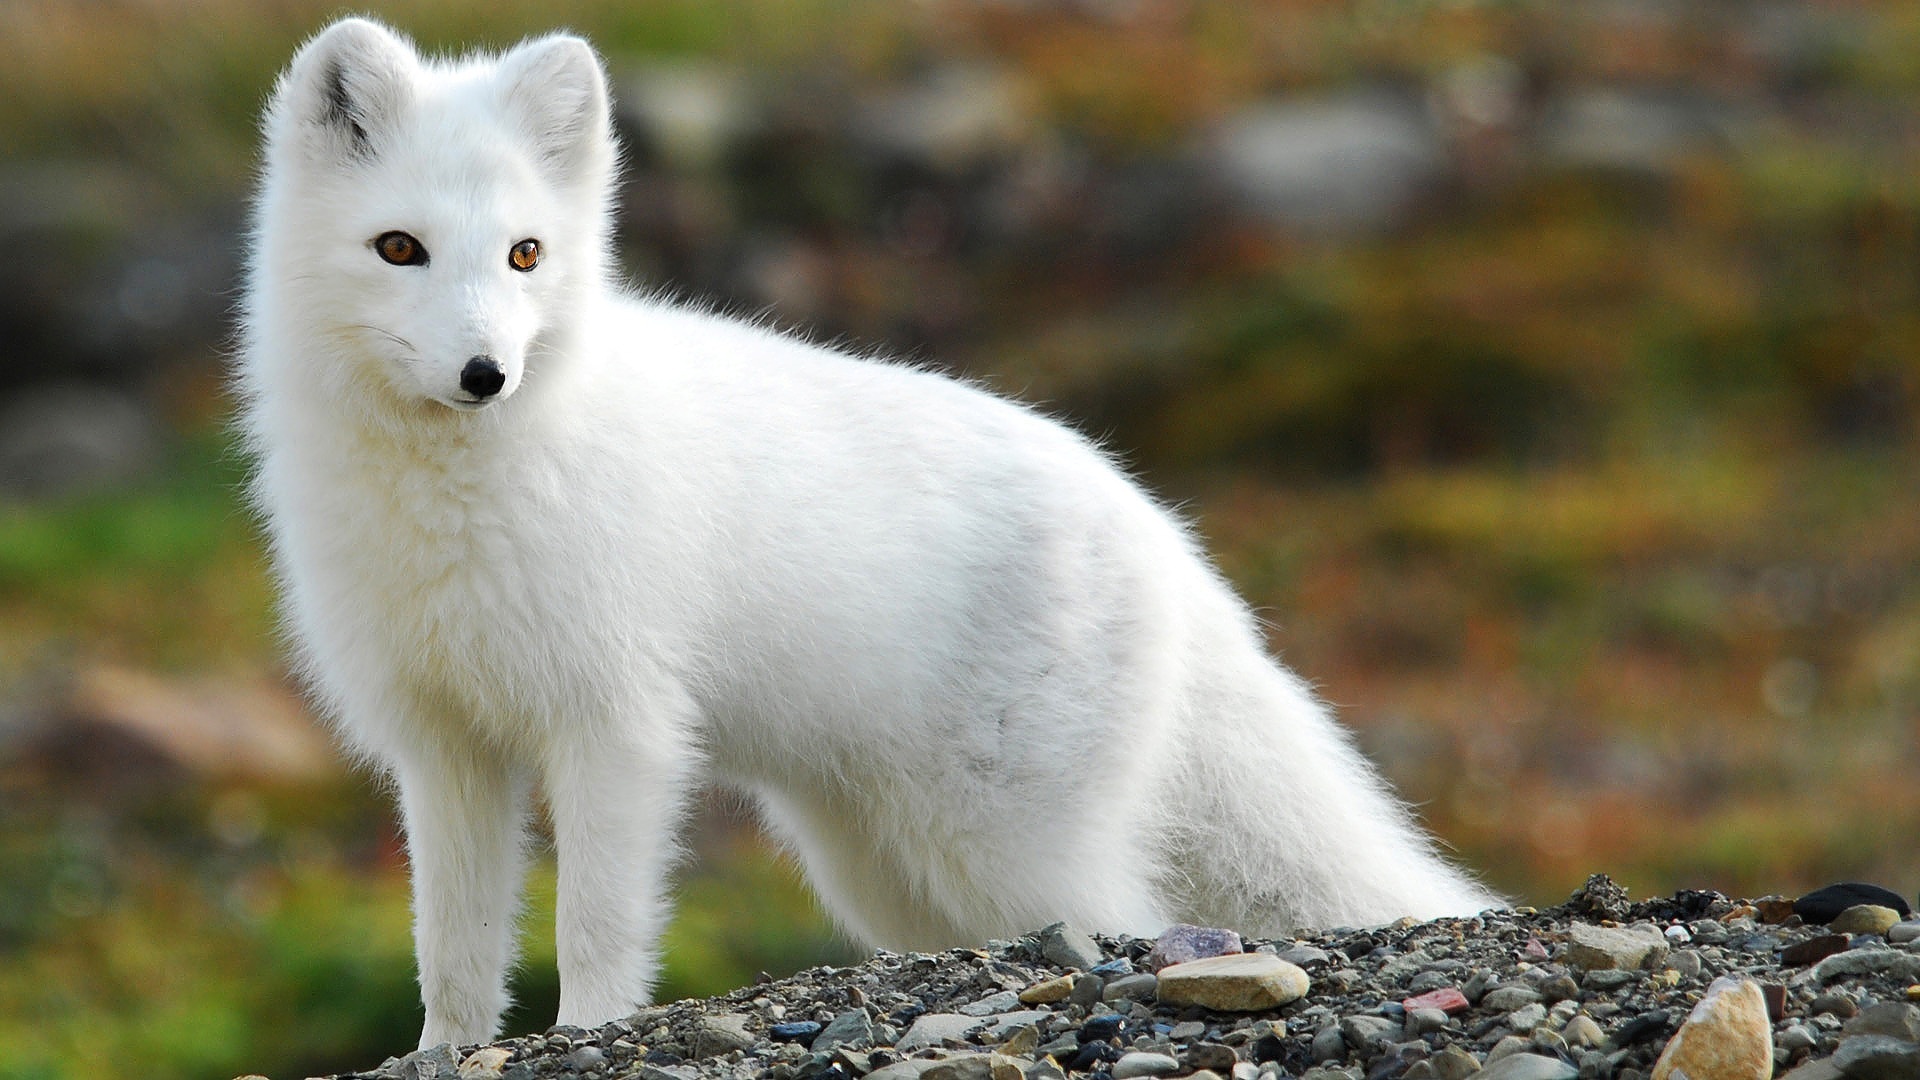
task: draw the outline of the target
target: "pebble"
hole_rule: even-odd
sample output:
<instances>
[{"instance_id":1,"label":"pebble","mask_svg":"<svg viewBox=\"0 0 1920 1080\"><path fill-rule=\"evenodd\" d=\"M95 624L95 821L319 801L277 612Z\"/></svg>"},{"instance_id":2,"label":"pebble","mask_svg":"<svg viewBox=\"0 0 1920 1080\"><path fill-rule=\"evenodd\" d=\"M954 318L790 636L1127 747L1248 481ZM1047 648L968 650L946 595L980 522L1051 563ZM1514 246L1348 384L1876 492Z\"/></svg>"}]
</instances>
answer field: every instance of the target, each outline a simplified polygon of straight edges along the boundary
<instances>
[{"instance_id":1,"label":"pebble","mask_svg":"<svg viewBox=\"0 0 1920 1080\"><path fill-rule=\"evenodd\" d=\"M1759 983L1747 978L1725 977L1715 980L1662 1051L1651 1074L1651 1080L1769 1080L1774 1070L1772 1029Z\"/></svg>"},{"instance_id":2,"label":"pebble","mask_svg":"<svg viewBox=\"0 0 1920 1080\"><path fill-rule=\"evenodd\" d=\"M1562 1036L1570 1046L1578 1048L1598 1048L1606 1042L1605 1031L1589 1015L1581 1014L1570 1018L1560 1032Z\"/></svg>"},{"instance_id":3,"label":"pebble","mask_svg":"<svg viewBox=\"0 0 1920 1080\"><path fill-rule=\"evenodd\" d=\"M905 1056L925 1047L938 1046L949 1041L959 1042L970 1031L983 1025L979 1018L956 1013L935 1013L919 1016L904 1035L895 1044L895 1051Z\"/></svg>"},{"instance_id":4,"label":"pebble","mask_svg":"<svg viewBox=\"0 0 1920 1080\"><path fill-rule=\"evenodd\" d=\"M1877 904L1859 904L1844 910L1829 923L1829 930L1837 934L1884 934L1901 920L1901 914L1893 908Z\"/></svg>"},{"instance_id":5,"label":"pebble","mask_svg":"<svg viewBox=\"0 0 1920 1080\"><path fill-rule=\"evenodd\" d=\"M1868 1006L1842 1027L1843 1034L1848 1036L1870 1034L1889 1036L1911 1042L1920 1043L1920 1008L1903 1002L1883 1002Z\"/></svg>"},{"instance_id":6,"label":"pebble","mask_svg":"<svg viewBox=\"0 0 1920 1080\"><path fill-rule=\"evenodd\" d=\"M730 1013L703 1018L694 1031L692 1039L692 1055L695 1059L717 1056L736 1050L750 1049L758 1040L748 1029L748 1016Z\"/></svg>"},{"instance_id":7,"label":"pebble","mask_svg":"<svg viewBox=\"0 0 1920 1080\"><path fill-rule=\"evenodd\" d=\"M1847 950L1851 940L1843 934L1824 934L1792 944L1781 951L1780 959L1782 964L1788 966L1806 966L1830 956Z\"/></svg>"},{"instance_id":8,"label":"pebble","mask_svg":"<svg viewBox=\"0 0 1920 1080\"><path fill-rule=\"evenodd\" d=\"M1897 923L1886 931L1886 935L1889 942L1895 944L1906 944L1920 939L1920 921L1910 920Z\"/></svg>"},{"instance_id":9,"label":"pebble","mask_svg":"<svg viewBox=\"0 0 1920 1080\"><path fill-rule=\"evenodd\" d=\"M1843 1040L1832 1059L1842 1074L1852 1080L1912 1080L1920 1075L1920 1045L1883 1035L1862 1035Z\"/></svg>"},{"instance_id":10,"label":"pebble","mask_svg":"<svg viewBox=\"0 0 1920 1080\"><path fill-rule=\"evenodd\" d=\"M1900 895L1877 885L1857 882L1847 882L1827 886L1804 895L1794 902L1793 911L1809 924L1827 925L1848 908L1863 904L1883 906L1893 909L1904 918L1912 914L1910 906Z\"/></svg>"},{"instance_id":11,"label":"pebble","mask_svg":"<svg viewBox=\"0 0 1920 1080\"><path fill-rule=\"evenodd\" d=\"M1018 994L1020 1003L1032 1005L1043 1004L1051 1004L1066 1000L1072 992L1074 984L1074 977L1070 975L1062 975L1033 985Z\"/></svg>"},{"instance_id":12,"label":"pebble","mask_svg":"<svg viewBox=\"0 0 1920 1080\"><path fill-rule=\"evenodd\" d=\"M1580 1072L1576 1067L1558 1058L1526 1052L1508 1054L1496 1061L1490 1058L1488 1065L1473 1076L1473 1080L1576 1080Z\"/></svg>"},{"instance_id":13,"label":"pebble","mask_svg":"<svg viewBox=\"0 0 1920 1080\"><path fill-rule=\"evenodd\" d=\"M1465 1012L1473 1006L1458 989L1449 987L1403 999L1400 1004L1410 1012L1422 1009L1436 1009L1449 1015Z\"/></svg>"},{"instance_id":14,"label":"pebble","mask_svg":"<svg viewBox=\"0 0 1920 1080\"><path fill-rule=\"evenodd\" d=\"M1055 923L1039 931L1039 944L1042 956L1061 967L1088 971L1102 963L1104 957L1098 945L1085 933L1064 923Z\"/></svg>"},{"instance_id":15,"label":"pebble","mask_svg":"<svg viewBox=\"0 0 1920 1080\"><path fill-rule=\"evenodd\" d=\"M1668 941L1660 930L1650 924L1643 923L1621 928L1610 928L1575 922L1570 928L1567 962L1575 967L1590 971L1600 969L1633 970L1660 966L1671 950Z\"/></svg>"},{"instance_id":16,"label":"pebble","mask_svg":"<svg viewBox=\"0 0 1920 1080\"><path fill-rule=\"evenodd\" d=\"M1920 980L1920 955L1887 948L1864 948L1850 950L1827 957L1813 966L1812 977L1819 982L1828 982L1843 977L1867 975L1885 975L1908 982Z\"/></svg>"},{"instance_id":17,"label":"pebble","mask_svg":"<svg viewBox=\"0 0 1920 1080\"><path fill-rule=\"evenodd\" d=\"M1164 931L1140 964L1147 971L1154 972L1171 965L1214 956L1243 952L1243 944L1239 934L1231 930L1195 926L1187 924L1175 924Z\"/></svg>"},{"instance_id":18,"label":"pebble","mask_svg":"<svg viewBox=\"0 0 1920 1080\"><path fill-rule=\"evenodd\" d=\"M875 1032L872 1022L864 1008L855 1008L841 1012L822 1029L809 1048L816 1053L827 1053L841 1046L862 1049L873 1045ZM1016 1000L1010 992L1006 997Z\"/></svg>"},{"instance_id":19,"label":"pebble","mask_svg":"<svg viewBox=\"0 0 1920 1080\"><path fill-rule=\"evenodd\" d=\"M1007 1012L1017 1007L1021 1002L1020 996L1012 991L1002 991L959 1007L957 1011L964 1015L980 1017Z\"/></svg>"},{"instance_id":20,"label":"pebble","mask_svg":"<svg viewBox=\"0 0 1920 1080\"><path fill-rule=\"evenodd\" d=\"M457 1080L493 1080L500 1077L512 1055L510 1051L497 1046L488 1046L476 1050L460 1062L457 1068Z\"/></svg>"},{"instance_id":21,"label":"pebble","mask_svg":"<svg viewBox=\"0 0 1920 1080\"><path fill-rule=\"evenodd\" d=\"M815 1021L798 1021L771 1025L768 1029L769 1037L776 1042L792 1042L805 1046L810 1045L822 1029L823 1025Z\"/></svg>"},{"instance_id":22,"label":"pebble","mask_svg":"<svg viewBox=\"0 0 1920 1080\"><path fill-rule=\"evenodd\" d=\"M1306 996L1311 983L1304 970L1271 954L1243 953L1207 958L1164 968L1158 974L1158 997L1165 1002L1177 1005L1196 1005L1221 1011L1252 1011L1283 1006Z\"/></svg>"},{"instance_id":23,"label":"pebble","mask_svg":"<svg viewBox=\"0 0 1920 1080\"><path fill-rule=\"evenodd\" d=\"M1504 1013L1513 1011L1522 1007L1542 1001L1542 995L1537 991L1529 987L1517 985L1495 987L1484 994L1479 1003L1480 1008Z\"/></svg>"},{"instance_id":24,"label":"pebble","mask_svg":"<svg viewBox=\"0 0 1920 1080\"><path fill-rule=\"evenodd\" d=\"M1158 978L1153 973L1141 972L1108 981L1102 991L1102 1000L1110 1003L1129 1000L1152 1001L1157 994Z\"/></svg>"},{"instance_id":25,"label":"pebble","mask_svg":"<svg viewBox=\"0 0 1920 1080\"><path fill-rule=\"evenodd\" d=\"M1131 1078L1167 1076L1182 1071L1180 1063L1174 1058L1165 1054L1146 1052L1132 1052L1122 1055L1113 1065L1111 1071L1112 1080L1131 1080Z\"/></svg>"}]
</instances>

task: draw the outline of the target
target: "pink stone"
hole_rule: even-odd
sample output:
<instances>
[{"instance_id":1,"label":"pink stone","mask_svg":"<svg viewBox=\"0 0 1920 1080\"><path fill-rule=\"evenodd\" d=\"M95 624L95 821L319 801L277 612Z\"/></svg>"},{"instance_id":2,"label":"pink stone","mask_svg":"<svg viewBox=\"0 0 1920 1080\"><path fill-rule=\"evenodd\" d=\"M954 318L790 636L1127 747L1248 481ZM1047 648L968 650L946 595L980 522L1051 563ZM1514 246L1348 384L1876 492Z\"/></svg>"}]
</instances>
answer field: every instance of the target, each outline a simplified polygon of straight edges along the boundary
<instances>
[{"instance_id":1,"label":"pink stone","mask_svg":"<svg viewBox=\"0 0 1920 1080\"><path fill-rule=\"evenodd\" d=\"M1438 1009L1450 1015L1466 1011L1472 1006L1460 990L1453 988L1443 988L1404 999L1401 1004L1409 1013L1417 1009Z\"/></svg>"}]
</instances>

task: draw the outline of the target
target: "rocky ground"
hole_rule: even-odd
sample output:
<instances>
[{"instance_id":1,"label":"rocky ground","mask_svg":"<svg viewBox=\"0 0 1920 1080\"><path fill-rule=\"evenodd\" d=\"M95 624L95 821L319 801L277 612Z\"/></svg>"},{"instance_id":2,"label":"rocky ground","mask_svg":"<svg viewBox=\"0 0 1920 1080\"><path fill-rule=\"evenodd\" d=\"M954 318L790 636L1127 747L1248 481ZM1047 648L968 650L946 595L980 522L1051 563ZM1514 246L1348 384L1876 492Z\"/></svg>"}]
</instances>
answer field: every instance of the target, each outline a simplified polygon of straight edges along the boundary
<instances>
[{"instance_id":1,"label":"rocky ground","mask_svg":"<svg viewBox=\"0 0 1920 1080\"><path fill-rule=\"evenodd\" d=\"M1067 926L1053 926L1013 941L931 955L881 952L855 968L817 968L713 998L660 1005L595 1030L558 1028L481 1047L432 1047L335 1080L693 1080L697 1077L847 1080L1041 1080L1148 1077L1251 1080L1268 1075L1337 1080L1757 1080L1780 1074L1803 1080L1920 1078L1920 926L1903 897L1867 885L1837 885L1794 900L1772 897L1745 903L1702 891L1636 903L1613 881L1598 875L1560 907L1400 924L1377 930L1302 931L1290 939L1242 942L1231 932L1175 927L1157 941L1089 937Z\"/></svg>"}]
</instances>

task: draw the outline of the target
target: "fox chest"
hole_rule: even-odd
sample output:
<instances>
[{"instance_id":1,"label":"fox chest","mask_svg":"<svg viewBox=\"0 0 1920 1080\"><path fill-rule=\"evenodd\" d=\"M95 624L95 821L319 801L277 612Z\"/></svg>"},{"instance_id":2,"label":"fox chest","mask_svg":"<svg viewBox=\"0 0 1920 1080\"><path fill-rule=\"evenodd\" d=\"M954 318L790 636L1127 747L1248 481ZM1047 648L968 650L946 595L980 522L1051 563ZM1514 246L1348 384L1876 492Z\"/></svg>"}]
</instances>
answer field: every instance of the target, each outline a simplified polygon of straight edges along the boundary
<instances>
[{"instance_id":1,"label":"fox chest","mask_svg":"<svg viewBox=\"0 0 1920 1080\"><path fill-rule=\"evenodd\" d=\"M513 718L577 709L604 695L606 674L622 666L616 653L631 634L619 628L629 615L614 573L564 508L522 498L519 505L465 492L457 486L413 491L396 484L328 524L333 540L319 551L310 575L331 611L322 622L343 638L336 644L370 665L379 665L405 692L464 716Z\"/></svg>"}]
</instances>

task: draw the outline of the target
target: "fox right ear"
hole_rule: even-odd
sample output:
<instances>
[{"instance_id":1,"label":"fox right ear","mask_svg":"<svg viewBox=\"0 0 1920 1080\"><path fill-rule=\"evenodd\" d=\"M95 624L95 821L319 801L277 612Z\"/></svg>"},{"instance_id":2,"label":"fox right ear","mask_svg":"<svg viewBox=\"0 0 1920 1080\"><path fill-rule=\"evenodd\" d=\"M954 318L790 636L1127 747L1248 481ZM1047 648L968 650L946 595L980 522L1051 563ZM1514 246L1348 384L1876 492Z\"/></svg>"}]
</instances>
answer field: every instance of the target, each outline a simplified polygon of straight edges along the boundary
<instances>
[{"instance_id":1,"label":"fox right ear","mask_svg":"<svg viewBox=\"0 0 1920 1080\"><path fill-rule=\"evenodd\" d=\"M374 155L382 134L409 104L419 60L411 44L381 24L361 17L341 19L317 35L298 53L277 88L272 113L280 125L291 123L304 139L340 158L364 158Z\"/></svg>"}]
</instances>

